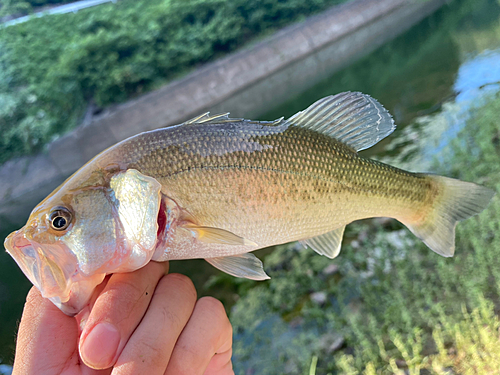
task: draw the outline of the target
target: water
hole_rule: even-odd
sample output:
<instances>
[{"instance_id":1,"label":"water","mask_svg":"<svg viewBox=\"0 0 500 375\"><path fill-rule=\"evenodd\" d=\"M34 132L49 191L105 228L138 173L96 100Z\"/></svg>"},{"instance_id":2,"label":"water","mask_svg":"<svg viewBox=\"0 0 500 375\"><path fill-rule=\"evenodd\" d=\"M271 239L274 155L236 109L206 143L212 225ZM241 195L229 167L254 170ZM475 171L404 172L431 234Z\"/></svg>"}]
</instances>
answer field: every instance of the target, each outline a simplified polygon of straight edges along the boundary
<instances>
[{"instance_id":1,"label":"water","mask_svg":"<svg viewBox=\"0 0 500 375\"><path fill-rule=\"evenodd\" d=\"M395 133L372 149L364 151L365 154L389 157L401 167L417 166L420 171L426 170L438 150L445 148L449 141L454 138L473 107L479 104L484 97L500 90L500 3L494 0L456 0L394 40L378 49L373 53L303 93L297 93L296 98L260 116L264 121L290 115L305 108L319 98L343 91L360 91L370 94L387 107L394 116L398 127ZM9 363L13 360L15 334L26 294L31 286L7 253L0 253L0 350L0 363ZM233 279L224 277L206 287L209 276L221 274L204 262L204 261L172 262L171 269L190 275L201 293L214 295L223 300L227 308L237 300L236 287ZM16 228L1 228L0 239ZM246 286L251 287L253 282L248 282Z\"/></svg>"},{"instance_id":2,"label":"water","mask_svg":"<svg viewBox=\"0 0 500 375\"><path fill-rule=\"evenodd\" d=\"M489 50L485 50L473 55L469 55L459 67L453 87L453 99L447 100L440 104L440 109L429 115L419 116L393 139L387 148L388 154L392 154L390 159L397 162L399 166L408 169L417 169L425 171L432 171L432 164L436 159L440 161L441 155L445 155L450 141L456 139L459 132L468 120L473 109L480 106L486 99L500 91L500 48Z\"/></svg>"},{"instance_id":3,"label":"water","mask_svg":"<svg viewBox=\"0 0 500 375\"><path fill-rule=\"evenodd\" d=\"M466 100L471 103L484 92L497 90L500 79L500 66L495 59L500 48L499 3L494 0L457 0L426 19L400 36L349 67L333 75L306 91L298 94L296 98L260 116L260 119L274 119L282 116L286 118L303 109L322 97L344 91L360 91L371 95L383 104L393 116L398 127L394 134L376 146L364 152L367 156L389 153L393 155L400 153L400 148L391 152L385 147L396 138L403 135L402 129L428 115L440 111L445 103L455 102L463 107ZM468 103L464 111L468 111L470 107Z\"/></svg>"}]
</instances>

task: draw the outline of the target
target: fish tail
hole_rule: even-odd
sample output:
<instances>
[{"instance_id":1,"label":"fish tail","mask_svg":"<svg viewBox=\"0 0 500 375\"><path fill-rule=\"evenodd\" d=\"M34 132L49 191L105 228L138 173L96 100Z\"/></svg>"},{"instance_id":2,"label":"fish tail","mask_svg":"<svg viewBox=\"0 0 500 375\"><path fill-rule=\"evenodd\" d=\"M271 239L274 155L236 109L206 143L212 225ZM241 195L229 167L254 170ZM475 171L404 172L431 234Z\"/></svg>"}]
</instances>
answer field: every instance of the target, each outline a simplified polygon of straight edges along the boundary
<instances>
[{"instance_id":1,"label":"fish tail","mask_svg":"<svg viewBox=\"0 0 500 375\"><path fill-rule=\"evenodd\" d=\"M476 184L445 177L433 175L425 175L430 179L434 180L440 191L437 195L432 204L432 208L425 216L417 222L405 223L407 227L431 249L435 252L445 257L450 257L454 255L455 247L455 228L458 221L464 220L483 211L489 203L495 193L493 190Z\"/></svg>"}]
</instances>

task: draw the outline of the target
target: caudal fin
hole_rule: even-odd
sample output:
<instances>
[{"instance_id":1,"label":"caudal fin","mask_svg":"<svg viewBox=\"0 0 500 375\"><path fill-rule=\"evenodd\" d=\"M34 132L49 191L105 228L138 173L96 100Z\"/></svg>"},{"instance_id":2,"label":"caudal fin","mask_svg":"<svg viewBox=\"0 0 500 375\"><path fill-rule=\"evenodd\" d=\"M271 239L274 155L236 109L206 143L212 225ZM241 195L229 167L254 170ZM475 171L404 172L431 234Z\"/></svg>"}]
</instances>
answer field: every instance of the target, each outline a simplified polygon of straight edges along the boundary
<instances>
[{"instance_id":1,"label":"caudal fin","mask_svg":"<svg viewBox=\"0 0 500 375\"><path fill-rule=\"evenodd\" d=\"M455 247L455 228L458 221L464 220L483 211L489 203L495 193L490 189L476 184L439 176L429 175L427 176L435 180L439 184L441 192L434 202L432 211L427 215L425 220L417 224L411 223L405 223L408 228L430 248L435 252L445 257L450 257L454 255Z\"/></svg>"}]
</instances>

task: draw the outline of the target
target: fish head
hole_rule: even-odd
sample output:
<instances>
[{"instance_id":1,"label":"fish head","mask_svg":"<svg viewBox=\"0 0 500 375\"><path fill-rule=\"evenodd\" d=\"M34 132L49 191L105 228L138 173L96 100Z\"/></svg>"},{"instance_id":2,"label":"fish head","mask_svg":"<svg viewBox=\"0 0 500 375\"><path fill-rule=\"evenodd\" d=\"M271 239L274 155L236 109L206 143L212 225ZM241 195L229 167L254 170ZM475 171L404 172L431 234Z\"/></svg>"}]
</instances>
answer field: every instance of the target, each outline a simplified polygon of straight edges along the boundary
<instances>
[{"instance_id":1,"label":"fish head","mask_svg":"<svg viewBox=\"0 0 500 375\"><path fill-rule=\"evenodd\" d=\"M112 213L112 208L103 191L98 189L83 191L65 195L65 203L56 199L48 199L33 210L25 226L9 235L5 241L5 247L31 282L38 288L44 297L49 299L65 313L71 315L78 313L89 299L94 289L104 278L106 274L105 266L119 247L119 239L115 233L116 221Z\"/></svg>"},{"instance_id":2,"label":"fish head","mask_svg":"<svg viewBox=\"0 0 500 375\"><path fill-rule=\"evenodd\" d=\"M102 282L107 274L117 272L128 272L140 268L149 262L155 250L157 231L157 219L160 203L159 182L135 171L127 172L113 176L107 185L67 190L64 186L40 203L33 211L24 227L10 234L5 241L5 248L29 279L40 291L43 297L48 298L67 315L75 315L87 304L96 286Z\"/></svg>"}]
</instances>

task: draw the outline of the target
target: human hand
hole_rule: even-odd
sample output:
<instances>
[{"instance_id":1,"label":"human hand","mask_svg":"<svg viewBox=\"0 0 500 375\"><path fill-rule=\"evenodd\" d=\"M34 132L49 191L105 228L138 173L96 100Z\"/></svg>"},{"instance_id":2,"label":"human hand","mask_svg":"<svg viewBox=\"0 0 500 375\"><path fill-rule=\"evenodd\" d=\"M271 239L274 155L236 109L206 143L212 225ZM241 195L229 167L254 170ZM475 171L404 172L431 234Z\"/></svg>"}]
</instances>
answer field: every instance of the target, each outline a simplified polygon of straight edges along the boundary
<instances>
[{"instance_id":1,"label":"human hand","mask_svg":"<svg viewBox=\"0 0 500 375\"><path fill-rule=\"evenodd\" d=\"M217 299L206 297L197 300L196 291L190 279L178 274L165 275L168 270L168 263L150 262L146 267L131 273L110 275L96 290L88 307L74 318L65 315L47 299L42 298L38 290L33 287L28 295L18 333L13 375L28 374L101 375L152 374L179 375L183 374L228 375L233 374L231 361L232 347L232 328L222 305Z\"/></svg>"}]
</instances>

